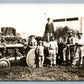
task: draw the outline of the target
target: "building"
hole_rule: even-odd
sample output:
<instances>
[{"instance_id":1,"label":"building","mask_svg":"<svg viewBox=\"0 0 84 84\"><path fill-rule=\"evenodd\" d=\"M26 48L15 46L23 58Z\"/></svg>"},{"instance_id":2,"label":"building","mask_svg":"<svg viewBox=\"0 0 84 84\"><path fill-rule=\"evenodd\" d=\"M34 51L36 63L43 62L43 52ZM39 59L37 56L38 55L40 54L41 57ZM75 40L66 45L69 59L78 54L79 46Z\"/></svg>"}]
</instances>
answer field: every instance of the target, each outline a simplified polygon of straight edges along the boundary
<instances>
[{"instance_id":1,"label":"building","mask_svg":"<svg viewBox=\"0 0 84 84\"><path fill-rule=\"evenodd\" d=\"M79 31L80 32L84 33L84 17L73 17L71 18L63 18L57 19L53 19L54 28L57 29L59 27L63 27L67 26L72 29L75 30Z\"/></svg>"}]
</instances>

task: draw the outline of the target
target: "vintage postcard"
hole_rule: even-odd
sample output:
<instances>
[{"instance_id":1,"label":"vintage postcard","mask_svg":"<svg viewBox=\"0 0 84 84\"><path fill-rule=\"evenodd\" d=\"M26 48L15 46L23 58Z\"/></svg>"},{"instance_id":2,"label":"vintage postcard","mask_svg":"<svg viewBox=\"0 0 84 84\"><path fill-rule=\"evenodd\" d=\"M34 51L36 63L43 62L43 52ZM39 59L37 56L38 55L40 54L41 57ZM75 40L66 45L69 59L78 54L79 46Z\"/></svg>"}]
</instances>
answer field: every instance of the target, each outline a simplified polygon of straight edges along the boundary
<instances>
[{"instance_id":1,"label":"vintage postcard","mask_svg":"<svg viewBox=\"0 0 84 84\"><path fill-rule=\"evenodd\" d=\"M50 81L54 82L61 81L84 81L84 10L84 4L78 3L56 3L52 2L54 3L0 3L0 81L38 81Z\"/></svg>"}]
</instances>

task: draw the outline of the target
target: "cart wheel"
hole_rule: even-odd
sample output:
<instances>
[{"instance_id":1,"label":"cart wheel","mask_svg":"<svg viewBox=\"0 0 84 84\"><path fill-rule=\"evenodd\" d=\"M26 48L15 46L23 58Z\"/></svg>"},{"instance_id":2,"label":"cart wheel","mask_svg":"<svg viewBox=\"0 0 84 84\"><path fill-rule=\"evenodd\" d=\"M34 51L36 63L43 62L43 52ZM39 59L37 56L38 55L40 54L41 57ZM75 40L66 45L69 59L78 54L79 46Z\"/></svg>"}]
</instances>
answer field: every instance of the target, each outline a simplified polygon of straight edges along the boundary
<instances>
[{"instance_id":1,"label":"cart wheel","mask_svg":"<svg viewBox=\"0 0 84 84\"><path fill-rule=\"evenodd\" d=\"M1 59L0 62L0 68L10 68L10 64L9 60L5 59Z\"/></svg>"},{"instance_id":2,"label":"cart wheel","mask_svg":"<svg viewBox=\"0 0 84 84\"><path fill-rule=\"evenodd\" d=\"M36 67L35 60L35 49L30 49L27 54L26 59L27 66L32 67L30 68L35 68Z\"/></svg>"}]
</instances>

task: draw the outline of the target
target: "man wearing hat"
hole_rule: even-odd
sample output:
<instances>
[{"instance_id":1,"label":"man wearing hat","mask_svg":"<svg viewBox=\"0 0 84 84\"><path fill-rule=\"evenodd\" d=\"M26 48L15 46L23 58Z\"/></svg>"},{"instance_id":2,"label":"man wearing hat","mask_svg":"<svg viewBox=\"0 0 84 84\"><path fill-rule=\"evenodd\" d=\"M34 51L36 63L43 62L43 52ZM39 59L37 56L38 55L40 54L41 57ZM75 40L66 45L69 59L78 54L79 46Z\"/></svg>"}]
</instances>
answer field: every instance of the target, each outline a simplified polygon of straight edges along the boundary
<instances>
[{"instance_id":1,"label":"man wearing hat","mask_svg":"<svg viewBox=\"0 0 84 84\"><path fill-rule=\"evenodd\" d=\"M78 65L81 66L83 65L83 55L84 51L83 53L84 47L83 48L84 42L84 40L82 36L82 33L77 33L78 37L78 41L77 39L76 44L77 47L75 59L73 60L72 65L76 65L77 63L76 62L78 61Z\"/></svg>"},{"instance_id":2,"label":"man wearing hat","mask_svg":"<svg viewBox=\"0 0 84 84\"><path fill-rule=\"evenodd\" d=\"M69 34L68 38L66 40L67 47L66 50L66 63L68 64L72 64L73 59L75 55L75 39L73 35L73 31L71 31L67 34Z\"/></svg>"},{"instance_id":3,"label":"man wearing hat","mask_svg":"<svg viewBox=\"0 0 84 84\"><path fill-rule=\"evenodd\" d=\"M50 22L50 18L47 18L48 23L46 24L45 29L44 38L46 35L47 39L51 40L50 39L50 37L53 36L54 31L54 27L52 23Z\"/></svg>"}]
</instances>

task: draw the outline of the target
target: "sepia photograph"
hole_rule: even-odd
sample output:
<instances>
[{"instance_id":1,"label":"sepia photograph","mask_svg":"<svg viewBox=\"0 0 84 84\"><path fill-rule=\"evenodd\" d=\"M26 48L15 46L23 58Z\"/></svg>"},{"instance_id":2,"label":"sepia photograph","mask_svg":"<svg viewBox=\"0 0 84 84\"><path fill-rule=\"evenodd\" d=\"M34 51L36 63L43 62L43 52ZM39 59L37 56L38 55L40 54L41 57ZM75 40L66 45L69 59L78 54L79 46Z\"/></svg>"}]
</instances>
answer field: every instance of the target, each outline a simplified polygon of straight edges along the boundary
<instances>
[{"instance_id":1,"label":"sepia photograph","mask_svg":"<svg viewBox=\"0 0 84 84\"><path fill-rule=\"evenodd\" d=\"M62 3L64 4L58 3L45 3L18 3L10 3L12 4L6 3L0 3L0 81L49 81L84 81L84 10L84 4L68 4Z\"/></svg>"}]
</instances>

